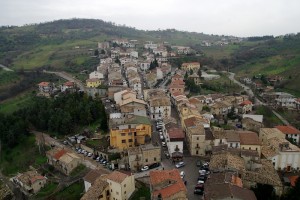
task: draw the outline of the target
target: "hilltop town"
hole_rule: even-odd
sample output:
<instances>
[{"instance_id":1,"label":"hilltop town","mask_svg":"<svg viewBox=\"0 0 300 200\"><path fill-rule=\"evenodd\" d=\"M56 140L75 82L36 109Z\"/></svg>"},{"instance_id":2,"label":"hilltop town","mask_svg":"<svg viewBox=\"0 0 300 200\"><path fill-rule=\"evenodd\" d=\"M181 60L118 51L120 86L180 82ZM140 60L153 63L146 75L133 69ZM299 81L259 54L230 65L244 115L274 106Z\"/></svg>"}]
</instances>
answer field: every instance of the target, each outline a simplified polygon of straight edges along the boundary
<instances>
[{"instance_id":1,"label":"hilltop town","mask_svg":"<svg viewBox=\"0 0 300 200\"><path fill-rule=\"evenodd\" d=\"M150 41L143 42L124 38L116 38L110 41L99 42L92 56L99 59L99 65L92 71L85 70L80 73L89 77L83 81L68 72L45 70L41 73L54 75L60 78L60 82L44 80L37 85L36 98L59 99L72 94L76 100L78 94L89 100L95 99L105 110L95 109L101 119L107 121L107 131L103 128L89 129L90 125L83 131L69 134L64 138L49 137L49 133L32 129L39 146L46 145L44 149L47 169L31 166L29 170L10 177L10 188L18 188L24 197L35 199L51 199L55 193L75 183L81 182L83 190L81 200L106 199L114 200L143 199L159 200L190 199L236 199L253 200L257 199L255 189L265 186L271 188L270 195L283 196L294 186L299 175L300 161L300 131L272 109L277 108L288 109L298 112L300 108L300 100L290 93L274 92L274 86L264 85L264 81L276 85L285 78L279 76L261 77L241 77L237 80L234 73L227 71L217 71L197 61L181 62L179 67L173 65L172 60L193 56L201 56L200 53L188 46L172 46L167 42L157 43ZM282 121L274 126L266 121L267 116L259 112L258 107L266 107L271 114L275 113ZM228 82L226 90L217 92L209 89L210 83L223 78ZM55 187L52 192L42 196L48 186ZM224 39L215 45L222 45L238 41L229 41ZM88 114L81 118L94 118ZM211 46L206 41L203 46ZM7 187L4 194L14 196L7 193ZM80 45L73 48L80 49Z\"/></svg>"}]
</instances>

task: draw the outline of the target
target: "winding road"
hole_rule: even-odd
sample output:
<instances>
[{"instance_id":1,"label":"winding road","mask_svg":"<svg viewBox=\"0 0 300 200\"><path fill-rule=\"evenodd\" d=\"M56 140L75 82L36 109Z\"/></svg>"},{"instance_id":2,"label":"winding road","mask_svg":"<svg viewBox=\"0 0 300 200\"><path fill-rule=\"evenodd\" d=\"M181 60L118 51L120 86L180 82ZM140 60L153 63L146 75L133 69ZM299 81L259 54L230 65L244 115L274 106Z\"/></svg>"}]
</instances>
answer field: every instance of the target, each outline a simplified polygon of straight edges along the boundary
<instances>
[{"instance_id":1,"label":"winding road","mask_svg":"<svg viewBox=\"0 0 300 200\"><path fill-rule=\"evenodd\" d=\"M242 87L247 94L251 97L254 97L255 101L255 105L262 105L269 106L265 103L264 103L257 98L254 94L251 88L243 84L242 83L235 79L235 73L229 72L228 71L229 76L227 77L235 83ZM283 117L272 108L270 106L270 108L275 116L279 118L285 126L286 125L290 125L290 123Z\"/></svg>"}]
</instances>

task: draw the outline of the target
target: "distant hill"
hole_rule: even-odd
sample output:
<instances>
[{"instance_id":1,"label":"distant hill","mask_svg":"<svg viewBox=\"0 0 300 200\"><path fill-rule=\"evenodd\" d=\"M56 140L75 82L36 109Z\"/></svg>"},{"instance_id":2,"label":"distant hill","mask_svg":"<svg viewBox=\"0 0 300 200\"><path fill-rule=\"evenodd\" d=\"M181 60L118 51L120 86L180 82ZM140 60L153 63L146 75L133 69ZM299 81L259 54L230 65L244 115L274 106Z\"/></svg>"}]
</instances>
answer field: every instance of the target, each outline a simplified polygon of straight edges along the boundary
<instances>
[{"instance_id":1,"label":"distant hill","mask_svg":"<svg viewBox=\"0 0 300 200\"><path fill-rule=\"evenodd\" d=\"M179 31L173 29L158 31L148 31L138 30L134 28L123 26L117 26L112 23L93 19L72 19L68 20L61 20L50 22L19 27L0 27L0 63L4 64L16 69L20 68L29 69L48 65L52 65L55 67L59 67L59 65L65 65L62 57L69 59L74 59L71 55L75 52L68 52L75 46L80 46L83 48L96 48L97 42L99 42L113 38L121 38L136 39L142 42L143 41L150 40L158 42L167 41L171 44L182 45L200 45L204 40L212 42L218 40L223 37L212 35L208 35L201 33L195 33ZM85 64L86 59L77 55L74 62L78 64Z\"/></svg>"},{"instance_id":2,"label":"distant hill","mask_svg":"<svg viewBox=\"0 0 300 200\"><path fill-rule=\"evenodd\" d=\"M255 75L278 75L282 76L285 80L277 89L277 91L284 91L292 93L300 97L300 78L299 80L300 72L300 35L299 33L296 35L288 35L280 37L274 38L270 38L266 40L252 41L247 43L249 45L242 45L234 52L230 58L230 63L229 65L233 66L233 71L237 73L238 76L246 76L251 77Z\"/></svg>"}]
</instances>

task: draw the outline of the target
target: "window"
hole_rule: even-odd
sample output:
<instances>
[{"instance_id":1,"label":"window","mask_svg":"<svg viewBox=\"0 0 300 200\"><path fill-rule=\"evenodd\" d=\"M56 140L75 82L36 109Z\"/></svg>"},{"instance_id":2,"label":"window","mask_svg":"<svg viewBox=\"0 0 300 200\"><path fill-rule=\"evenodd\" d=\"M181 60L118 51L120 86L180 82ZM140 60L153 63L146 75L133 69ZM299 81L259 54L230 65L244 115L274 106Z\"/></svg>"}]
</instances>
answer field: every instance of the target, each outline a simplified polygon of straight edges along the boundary
<instances>
[{"instance_id":1,"label":"window","mask_svg":"<svg viewBox=\"0 0 300 200\"><path fill-rule=\"evenodd\" d=\"M156 157L154 157L154 161L156 161Z\"/></svg>"},{"instance_id":2,"label":"window","mask_svg":"<svg viewBox=\"0 0 300 200\"><path fill-rule=\"evenodd\" d=\"M117 195L119 195L119 192L116 192Z\"/></svg>"},{"instance_id":3,"label":"window","mask_svg":"<svg viewBox=\"0 0 300 200\"><path fill-rule=\"evenodd\" d=\"M256 152L258 149L259 148L256 148Z\"/></svg>"},{"instance_id":4,"label":"window","mask_svg":"<svg viewBox=\"0 0 300 200\"><path fill-rule=\"evenodd\" d=\"M121 136L125 136L126 134L125 133L121 133Z\"/></svg>"},{"instance_id":5,"label":"window","mask_svg":"<svg viewBox=\"0 0 300 200\"><path fill-rule=\"evenodd\" d=\"M148 162L148 159L145 159L145 162Z\"/></svg>"},{"instance_id":6,"label":"window","mask_svg":"<svg viewBox=\"0 0 300 200\"><path fill-rule=\"evenodd\" d=\"M199 137L197 137L197 140L199 140Z\"/></svg>"},{"instance_id":7,"label":"window","mask_svg":"<svg viewBox=\"0 0 300 200\"><path fill-rule=\"evenodd\" d=\"M124 187L126 187L126 184L124 184Z\"/></svg>"},{"instance_id":8,"label":"window","mask_svg":"<svg viewBox=\"0 0 300 200\"><path fill-rule=\"evenodd\" d=\"M124 194L126 194L126 191L124 191Z\"/></svg>"},{"instance_id":9,"label":"window","mask_svg":"<svg viewBox=\"0 0 300 200\"><path fill-rule=\"evenodd\" d=\"M234 144L230 143L230 147L234 146L232 145Z\"/></svg>"},{"instance_id":10,"label":"window","mask_svg":"<svg viewBox=\"0 0 300 200\"><path fill-rule=\"evenodd\" d=\"M251 150L251 147L249 147L249 150Z\"/></svg>"},{"instance_id":11,"label":"window","mask_svg":"<svg viewBox=\"0 0 300 200\"><path fill-rule=\"evenodd\" d=\"M126 143L126 140L122 140L122 143Z\"/></svg>"},{"instance_id":12,"label":"window","mask_svg":"<svg viewBox=\"0 0 300 200\"><path fill-rule=\"evenodd\" d=\"M196 152L197 156L199 152L198 153L198 149Z\"/></svg>"},{"instance_id":13,"label":"window","mask_svg":"<svg viewBox=\"0 0 300 200\"><path fill-rule=\"evenodd\" d=\"M132 142L133 140L132 139L128 139L128 142Z\"/></svg>"}]
</instances>

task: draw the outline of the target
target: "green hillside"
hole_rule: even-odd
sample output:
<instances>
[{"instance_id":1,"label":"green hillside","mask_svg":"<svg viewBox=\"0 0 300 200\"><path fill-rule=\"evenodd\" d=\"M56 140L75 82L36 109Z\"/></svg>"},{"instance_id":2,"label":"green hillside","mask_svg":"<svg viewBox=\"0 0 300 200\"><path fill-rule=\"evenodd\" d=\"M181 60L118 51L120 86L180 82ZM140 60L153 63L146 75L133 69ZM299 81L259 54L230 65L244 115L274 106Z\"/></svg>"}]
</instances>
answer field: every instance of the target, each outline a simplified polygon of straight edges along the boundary
<instances>
[{"instance_id":1,"label":"green hillside","mask_svg":"<svg viewBox=\"0 0 300 200\"><path fill-rule=\"evenodd\" d=\"M300 96L300 79L298 78L300 74L300 34L297 35L281 37L253 43L254 45L242 46L232 54L230 61L230 65L233 66L233 71L236 72L238 77L246 76L250 77L261 74L268 76L269 75L281 75L284 79L283 83L276 89L279 91L285 91Z\"/></svg>"},{"instance_id":2,"label":"green hillside","mask_svg":"<svg viewBox=\"0 0 300 200\"><path fill-rule=\"evenodd\" d=\"M178 31L172 29L161 31L144 31L124 26L117 26L112 23L105 22L101 20L87 19L73 19L69 20L60 20L46 23L17 27L0 27L0 63L8 66L13 69L34 69L40 67L66 68L87 65L94 62L88 55L94 53L88 50L97 48L97 43L105 40L109 40L113 38L121 38L136 39L140 42L151 40L157 42L167 41L171 44L182 45L200 45L203 40L215 41L221 38L220 36L208 35L201 33L194 33ZM80 46L80 49L75 49L74 46Z\"/></svg>"}]
</instances>

